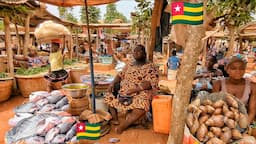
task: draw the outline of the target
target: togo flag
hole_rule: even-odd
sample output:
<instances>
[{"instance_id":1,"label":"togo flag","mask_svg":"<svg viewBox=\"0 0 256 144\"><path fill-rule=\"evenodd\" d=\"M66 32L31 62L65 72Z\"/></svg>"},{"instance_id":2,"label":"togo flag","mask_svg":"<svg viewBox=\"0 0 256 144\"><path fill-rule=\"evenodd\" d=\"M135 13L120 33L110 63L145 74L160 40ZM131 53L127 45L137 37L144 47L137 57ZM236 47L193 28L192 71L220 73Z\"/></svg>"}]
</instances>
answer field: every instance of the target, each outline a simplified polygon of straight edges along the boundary
<instances>
[{"instance_id":1,"label":"togo flag","mask_svg":"<svg viewBox=\"0 0 256 144\"><path fill-rule=\"evenodd\" d=\"M198 25L203 24L203 3L196 3L178 2L174 2L171 4L172 14L172 24L181 24Z\"/></svg>"},{"instance_id":2,"label":"togo flag","mask_svg":"<svg viewBox=\"0 0 256 144\"><path fill-rule=\"evenodd\" d=\"M96 140L100 138L100 127L101 129L100 123L92 124L91 124L87 122L80 122L82 123L78 123L76 127L76 134L77 140L84 139L92 140Z\"/></svg>"}]
</instances>

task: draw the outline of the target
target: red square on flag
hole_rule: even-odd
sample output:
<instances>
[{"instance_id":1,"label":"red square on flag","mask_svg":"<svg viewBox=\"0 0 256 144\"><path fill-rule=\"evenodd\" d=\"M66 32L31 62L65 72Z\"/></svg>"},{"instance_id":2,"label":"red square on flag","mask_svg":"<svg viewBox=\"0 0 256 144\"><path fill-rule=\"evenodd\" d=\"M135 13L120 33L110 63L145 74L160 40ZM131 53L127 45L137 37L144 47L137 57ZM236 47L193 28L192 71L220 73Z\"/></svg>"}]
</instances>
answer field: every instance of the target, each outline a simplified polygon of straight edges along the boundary
<instances>
[{"instance_id":1,"label":"red square on flag","mask_svg":"<svg viewBox=\"0 0 256 144\"><path fill-rule=\"evenodd\" d=\"M76 130L77 133L81 132L85 132L85 123L84 123L80 122L82 123L77 123Z\"/></svg>"},{"instance_id":2,"label":"red square on flag","mask_svg":"<svg viewBox=\"0 0 256 144\"><path fill-rule=\"evenodd\" d=\"M171 4L172 10L172 16L179 15L183 15L184 13L184 3L182 2L174 2Z\"/></svg>"}]
</instances>

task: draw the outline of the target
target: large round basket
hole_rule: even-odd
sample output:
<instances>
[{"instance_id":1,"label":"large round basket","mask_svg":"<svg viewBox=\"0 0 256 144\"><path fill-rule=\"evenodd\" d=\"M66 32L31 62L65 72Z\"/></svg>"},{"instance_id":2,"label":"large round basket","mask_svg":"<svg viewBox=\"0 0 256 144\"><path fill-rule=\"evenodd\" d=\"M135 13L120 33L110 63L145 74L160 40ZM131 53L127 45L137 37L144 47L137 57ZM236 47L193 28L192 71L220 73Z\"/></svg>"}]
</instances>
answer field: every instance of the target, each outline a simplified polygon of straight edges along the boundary
<instances>
[{"instance_id":1,"label":"large round basket","mask_svg":"<svg viewBox=\"0 0 256 144\"><path fill-rule=\"evenodd\" d=\"M13 80L12 78L8 78L2 79L1 77L0 82L0 102L7 100L8 100L11 94L12 88Z\"/></svg>"},{"instance_id":2,"label":"large round basket","mask_svg":"<svg viewBox=\"0 0 256 144\"><path fill-rule=\"evenodd\" d=\"M43 76L43 75L24 76L21 76L15 75L16 80L20 91L23 97L29 97L30 94L35 91L43 91L47 89L47 83Z\"/></svg>"},{"instance_id":3,"label":"large round basket","mask_svg":"<svg viewBox=\"0 0 256 144\"><path fill-rule=\"evenodd\" d=\"M89 74L88 69L84 68L72 68L70 71L70 76L73 84L74 83L82 83L82 81L80 79L81 76L84 75L88 74L88 72Z\"/></svg>"}]
</instances>

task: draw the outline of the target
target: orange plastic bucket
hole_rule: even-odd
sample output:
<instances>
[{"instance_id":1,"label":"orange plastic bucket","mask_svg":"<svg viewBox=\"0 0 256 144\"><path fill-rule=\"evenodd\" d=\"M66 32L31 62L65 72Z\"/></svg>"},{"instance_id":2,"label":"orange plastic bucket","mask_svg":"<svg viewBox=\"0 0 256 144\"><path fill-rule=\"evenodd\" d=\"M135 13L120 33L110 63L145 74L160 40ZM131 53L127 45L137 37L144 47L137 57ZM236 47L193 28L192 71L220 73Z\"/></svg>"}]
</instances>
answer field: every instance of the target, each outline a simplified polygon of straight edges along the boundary
<instances>
[{"instance_id":1,"label":"orange plastic bucket","mask_svg":"<svg viewBox=\"0 0 256 144\"><path fill-rule=\"evenodd\" d=\"M156 132L165 134L169 134L171 123L170 125L171 120L172 102L172 96L170 95L158 95L154 97L152 101L153 120L153 130Z\"/></svg>"}]
</instances>

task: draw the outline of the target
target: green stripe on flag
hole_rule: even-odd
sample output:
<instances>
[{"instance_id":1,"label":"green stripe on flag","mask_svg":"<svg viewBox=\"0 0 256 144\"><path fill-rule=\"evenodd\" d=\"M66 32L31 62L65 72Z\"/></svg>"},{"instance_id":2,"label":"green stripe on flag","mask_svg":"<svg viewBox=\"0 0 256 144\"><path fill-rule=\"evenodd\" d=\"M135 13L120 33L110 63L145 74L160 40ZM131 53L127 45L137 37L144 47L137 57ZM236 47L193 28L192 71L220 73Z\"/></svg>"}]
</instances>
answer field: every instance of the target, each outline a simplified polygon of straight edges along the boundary
<instances>
[{"instance_id":1,"label":"green stripe on flag","mask_svg":"<svg viewBox=\"0 0 256 144\"><path fill-rule=\"evenodd\" d=\"M86 127L87 126L95 127L100 126L100 123L90 124L92 123L86 123Z\"/></svg>"},{"instance_id":2,"label":"green stripe on flag","mask_svg":"<svg viewBox=\"0 0 256 144\"><path fill-rule=\"evenodd\" d=\"M86 133L100 133L100 129L98 130L86 130Z\"/></svg>"},{"instance_id":3,"label":"green stripe on flag","mask_svg":"<svg viewBox=\"0 0 256 144\"><path fill-rule=\"evenodd\" d=\"M183 20L176 20L171 22L173 23L171 24L185 24L194 25L198 25L203 24L203 20L199 21L195 21Z\"/></svg>"},{"instance_id":4,"label":"green stripe on flag","mask_svg":"<svg viewBox=\"0 0 256 144\"><path fill-rule=\"evenodd\" d=\"M203 7L203 3L190 3L184 2L184 7L193 7L191 8Z\"/></svg>"},{"instance_id":5,"label":"green stripe on flag","mask_svg":"<svg viewBox=\"0 0 256 144\"><path fill-rule=\"evenodd\" d=\"M77 136L77 140L83 139L94 140L98 140L100 138L98 137L93 137L81 136Z\"/></svg>"},{"instance_id":6,"label":"green stripe on flag","mask_svg":"<svg viewBox=\"0 0 256 144\"><path fill-rule=\"evenodd\" d=\"M199 12L190 12L184 11L184 15L193 16L199 16L203 15L203 11Z\"/></svg>"}]
</instances>

